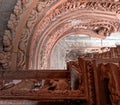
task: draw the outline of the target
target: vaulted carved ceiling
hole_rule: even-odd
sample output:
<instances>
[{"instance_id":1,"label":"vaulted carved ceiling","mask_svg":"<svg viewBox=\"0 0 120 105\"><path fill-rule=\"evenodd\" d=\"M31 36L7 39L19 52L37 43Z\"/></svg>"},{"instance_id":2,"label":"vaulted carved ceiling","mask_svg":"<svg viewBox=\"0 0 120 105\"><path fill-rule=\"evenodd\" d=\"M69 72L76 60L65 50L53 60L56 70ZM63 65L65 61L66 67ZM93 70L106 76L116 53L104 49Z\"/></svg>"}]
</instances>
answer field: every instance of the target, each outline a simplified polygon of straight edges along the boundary
<instances>
[{"instance_id":1,"label":"vaulted carved ceiling","mask_svg":"<svg viewBox=\"0 0 120 105\"><path fill-rule=\"evenodd\" d=\"M88 35L87 41L90 41L90 38L94 37L100 39L100 41L104 39L112 33L120 32L120 2L117 0L100 0L102 1L94 0L89 1L87 0L18 0L15 6L14 5L14 9L12 8L16 0L13 0L12 4L8 2L11 6L10 12L6 14L9 15L10 13L10 20L6 19L5 24L7 24L7 27L5 26L6 31L4 32L4 36L2 35L4 29L1 29L1 34L3 46L2 45L3 48L0 54L0 62L2 66L3 69L10 69L14 70L25 69L35 69L50 68L51 66L51 61L55 61L57 59L53 60L52 58L52 54L53 55L57 45L58 47L60 42L60 41L65 40L64 42L68 44L72 43L71 42L71 41L65 38L70 36L73 35L82 35ZM72 39L73 45L73 47L77 45L75 37ZM90 47L82 43L79 43L80 47L82 46L84 49L84 46L88 47ZM3 8L5 4L3 0L1 4L1 8ZM67 49L68 47L67 46L65 52L71 49ZM1 14L2 15L4 9L0 9L2 11ZM79 42L83 40L81 36ZM119 40L119 38L117 39L115 43ZM94 42L90 44L91 47ZM64 43L62 47L66 46ZM8 25L7 23L6 21L8 21ZM97 43L99 44L99 42L95 42ZM96 46L96 47L100 47L100 46ZM5 11L9 11L9 8L8 10ZM63 51L62 49L61 52Z\"/></svg>"}]
</instances>

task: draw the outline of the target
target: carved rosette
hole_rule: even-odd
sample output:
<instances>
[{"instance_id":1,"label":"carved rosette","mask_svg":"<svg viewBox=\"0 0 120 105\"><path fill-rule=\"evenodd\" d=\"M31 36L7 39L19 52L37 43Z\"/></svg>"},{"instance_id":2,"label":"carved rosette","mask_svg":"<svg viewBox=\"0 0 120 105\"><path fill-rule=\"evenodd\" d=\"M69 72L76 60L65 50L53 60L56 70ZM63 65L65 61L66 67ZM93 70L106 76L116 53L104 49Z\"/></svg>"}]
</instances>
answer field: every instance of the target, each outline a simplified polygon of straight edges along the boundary
<instances>
[{"instance_id":1,"label":"carved rosette","mask_svg":"<svg viewBox=\"0 0 120 105\"><path fill-rule=\"evenodd\" d=\"M86 1L72 0L68 0L64 1L64 0L59 1L55 0L42 1L38 0L19 0L16 5L8 23L8 27L7 34L3 39L4 47L4 52L9 52L11 56L9 57L10 59L8 62L14 61L14 56L15 58L17 63L15 64L17 68L15 69L25 69L26 67L35 69L46 68L48 64L45 64L45 62L48 63L48 59L50 56L51 52L58 40L66 36L66 32L69 36L69 30L72 29L73 31L77 30L80 34L82 31L79 32L79 29L89 30L97 36L97 35L103 37L109 36L112 32L116 32L120 31L119 29L120 23L119 24L120 15L119 17L120 6L120 2L115 3L117 2L101 1ZM28 10L29 12L29 18L24 21L25 19L21 17L23 17ZM18 27L22 22L26 24L25 25L22 29L18 31ZM65 24L67 25L71 23L72 24L71 25L63 30L64 31L61 31L63 26L61 25ZM73 24L75 22L69 22L72 20L80 20L80 22ZM93 21L89 22L83 22L88 19L88 17ZM29 8L30 4L32 4L35 3L33 7ZM93 15L89 17L89 14L93 14ZM14 45L16 41L18 44ZM19 33L20 37L17 37ZM92 20L97 20L96 22ZM55 31L56 27L58 29ZM12 53L16 53L14 54L12 56Z\"/></svg>"}]
</instances>

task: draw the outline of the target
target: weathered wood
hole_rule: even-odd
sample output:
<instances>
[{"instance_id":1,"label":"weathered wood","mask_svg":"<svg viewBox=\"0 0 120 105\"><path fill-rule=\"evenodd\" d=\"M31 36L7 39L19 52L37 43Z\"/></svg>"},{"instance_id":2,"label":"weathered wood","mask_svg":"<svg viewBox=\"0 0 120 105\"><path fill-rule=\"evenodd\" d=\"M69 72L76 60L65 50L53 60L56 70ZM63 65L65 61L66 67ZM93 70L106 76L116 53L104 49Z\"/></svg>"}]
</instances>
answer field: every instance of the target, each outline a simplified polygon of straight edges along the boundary
<instances>
[{"instance_id":1,"label":"weathered wood","mask_svg":"<svg viewBox=\"0 0 120 105\"><path fill-rule=\"evenodd\" d=\"M18 71L0 71L0 80L11 80L16 79L14 80L27 79L65 79L70 78L70 72L67 70L20 70Z\"/></svg>"}]
</instances>

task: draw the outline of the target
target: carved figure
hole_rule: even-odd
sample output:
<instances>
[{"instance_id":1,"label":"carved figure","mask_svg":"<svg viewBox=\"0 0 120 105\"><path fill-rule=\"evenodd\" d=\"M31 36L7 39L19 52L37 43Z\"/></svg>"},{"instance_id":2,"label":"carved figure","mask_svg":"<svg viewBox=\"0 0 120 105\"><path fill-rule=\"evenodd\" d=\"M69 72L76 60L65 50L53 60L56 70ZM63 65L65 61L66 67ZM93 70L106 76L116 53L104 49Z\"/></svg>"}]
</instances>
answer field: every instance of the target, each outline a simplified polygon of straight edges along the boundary
<instances>
[{"instance_id":1,"label":"carved figure","mask_svg":"<svg viewBox=\"0 0 120 105\"><path fill-rule=\"evenodd\" d=\"M69 85L68 85L67 81L63 80L56 80L50 79L52 80L46 81L45 86L42 86L44 87L40 90L46 90L44 91L50 90L54 91L55 90L66 90L70 89Z\"/></svg>"}]
</instances>

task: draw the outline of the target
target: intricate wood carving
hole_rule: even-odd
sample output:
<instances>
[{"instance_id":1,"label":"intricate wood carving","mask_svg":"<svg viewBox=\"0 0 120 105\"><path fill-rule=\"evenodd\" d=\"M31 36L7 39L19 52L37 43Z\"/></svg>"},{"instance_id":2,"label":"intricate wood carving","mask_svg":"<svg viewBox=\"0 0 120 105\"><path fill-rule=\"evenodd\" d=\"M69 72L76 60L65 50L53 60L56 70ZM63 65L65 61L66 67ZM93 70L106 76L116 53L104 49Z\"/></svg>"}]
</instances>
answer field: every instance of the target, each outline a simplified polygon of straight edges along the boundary
<instances>
[{"instance_id":1,"label":"intricate wood carving","mask_svg":"<svg viewBox=\"0 0 120 105\"><path fill-rule=\"evenodd\" d=\"M101 97L103 95L105 94L106 95L106 99L108 100L103 100L107 102L102 102L102 99L101 102L103 104L111 103L111 105L119 105L120 103L120 91L119 93L120 89L120 81L118 77L120 76L118 76L120 73L120 69L116 64L110 63L106 63L108 64L100 64L98 67L99 74L98 75L100 74L102 76L97 78L99 78L99 81L103 82L101 83L104 84L104 80L107 79L108 81L107 85L106 83L107 87L106 89L104 86L104 90L102 87L100 90L102 92L104 91L105 92L104 94L101 93ZM110 92L108 93L106 93L107 90L108 91Z\"/></svg>"},{"instance_id":2,"label":"intricate wood carving","mask_svg":"<svg viewBox=\"0 0 120 105\"><path fill-rule=\"evenodd\" d=\"M14 38L16 35L17 26L19 23L20 21L21 23L20 19L22 15L24 10L25 10L27 6L28 0L19 0L14 8L14 10L10 17L10 20L8 22L8 30L5 31L5 35L3 35L3 49L4 47L3 52L1 55L3 56L1 56L2 58L2 62L0 62L4 65L1 65L5 68L10 68L11 64L11 51L14 49L12 49L14 45L13 44ZM4 59L3 57L4 54ZM3 62L4 60L4 64Z\"/></svg>"},{"instance_id":3,"label":"intricate wood carving","mask_svg":"<svg viewBox=\"0 0 120 105\"><path fill-rule=\"evenodd\" d=\"M60 78L67 79L66 75L67 76L69 76L68 72L71 73L71 86L73 90L71 92L70 88L66 88L66 82L60 80L59 82L54 80L50 80L47 85L47 88L44 84L45 87L36 91L34 88L35 84L38 81L36 80L31 80L31 83L29 80L25 82L21 82L21 83L17 85L13 84L8 85L7 87L1 88L0 97L2 99L28 99L39 100L48 99L52 100L57 99L57 100L64 99L77 99L86 101L86 105L97 105L101 104L105 105L108 104L108 100L107 99L109 96L111 101L110 100L109 104L111 103L113 105L119 105L120 99L120 81L119 79L120 69L118 66L118 65L110 63L105 64L95 65L95 62L93 62L89 60L84 60L83 58L79 58L78 61L72 61L67 64L68 66L68 68L66 68L70 71L58 71L60 70L54 71L49 71L45 70L41 71L33 71L35 70L29 71L28 70L22 71L1 71L0 74L0 78L3 79L29 79L40 79L44 78L48 79L53 78ZM105 87L103 82L104 78L108 78L109 82L108 83L107 88ZM106 91L106 89L109 90L111 94L105 93L104 94L103 95L104 90ZM103 100L104 99L100 96L104 95L105 94L108 97ZM53 72L58 75L51 76L53 75L49 75L50 73L54 74L51 72ZM29 86L29 88L26 88L26 82L29 82L27 86ZM41 76L42 75L41 72L46 73L45 75ZM20 90L16 92L16 88ZM22 87L24 88L17 88L19 87L23 86ZM24 73L24 76L20 75ZM79 80L79 82L76 82L76 80ZM97 91L99 91L99 94L97 94ZM97 99L96 96L100 98ZM14 74L13 76L10 74ZM60 86L63 85L62 87ZM95 89L97 88L98 90Z\"/></svg>"},{"instance_id":4,"label":"intricate wood carving","mask_svg":"<svg viewBox=\"0 0 120 105\"><path fill-rule=\"evenodd\" d=\"M94 67L92 66L94 66L93 62L89 61L87 61L86 64L87 73L88 79L88 85L89 97L89 101L90 105L96 105L97 104L96 95L97 95L96 92L95 87L96 89L95 85L95 81L94 74L95 76L94 71Z\"/></svg>"},{"instance_id":5,"label":"intricate wood carving","mask_svg":"<svg viewBox=\"0 0 120 105\"><path fill-rule=\"evenodd\" d=\"M54 11L53 9L54 13L53 11L51 15L50 13L44 17L44 20L42 20L38 27L38 29L35 33L35 38L40 35L41 36L40 39L41 40L45 41L45 42L42 42L40 49L44 49L43 47L45 43L47 43L46 40L50 39L48 37L52 35L55 32L53 31L51 32L52 25L53 24L50 24L51 26L51 28L47 28L50 27L49 25L49 23L53 22L52 23L53 23L58 19L60 18L61 14L65 13L63 14L66 14L64 15L69 14L69 10L72 11L74 11L78 9L78 8L80 9L83 8L88 9L86 8L86 4L88 7L89 3L84 2L84 4L83 2L80 4L83 4L82 6L78 4L80 3L77 2L76 4L76 1L72 2L72 3L69 1L62 4L62 7L60 4L57 9L57 6ZM95 24L97 25L93 25L89 23L86 26L88 30L89 28L89 24L91 28L92 25L93 27L94 28L90 30L92 30L96 33L99 34L103 34L100 36L107 36L112 32L118 31L118 27L117 30L115 27L117 27L120 25L116 22L114 23L113 21L113 23L109 21L108 24L101 23L104 21L102 21L97 24L97 21ZM43 59L48 57L50 56L47 53L49 50L46 49L45 53L44 51L40 51L42 56L39 57L44 60L42 61L45 62L47 61ZM96 6L96 8L96 9L100 9L100 10L102 9L98 8L97 7L98 6L97 3L90 2L90 4L91 5ZM44 63L43 63L39 61L38 61L41 65L41 67L46 67L47 67L45 63L45 66L44 65ZM108 4L104 2L101 3L99 2L101 6L105 4ZM81 29L83 28L84 25L85 28L85 24L83 24L83 26L81 25L81 23L79 24L82 26ZM108 6L106 5L102 7L106 8ZM47 34L47 36L44 32L45 29ZM74 25L69 28L70 29L71 27L75 27L75 25ZM52 33L49 36L48 33L50 33L50 32ZM35 47L31 48L32 51L34 51L33 48ZM92 8L90 5L89 10L90 9ZM106 9L106 11L109 11L109 9ZM63 36L62 31L61 36L61 37ZM50 49L54 47L49 48L51 47L47 47ZM59 39L56 39L56 43L57 41ZM110 5L114 5L112 4L110 3ZM80 6L82 7L79 8L79 5ZM48 31L46 30L51 29ZM64 32L67 31L66 29ZM52 45L54 45L53 42ZM92 5L95 4L96 4L96 5ZM83 6L84 5L85 5L85 7ZM65 25L60 25L63 26ZM93 8L94 9L94 6ZM106 23L106 20L105 21ZM115 25L117 26L114 26ZM101 31L102 30L104 31ZM43 58L42 57L43 55ZM31 66L31 63L30 64Z\"/></svg>"},{"instance_id":6,"label":"intricate wood carving","mask_svg":"<svg viewBox=\"0 0 120 105\"><path fill-rule=\"evenodd\" d=\"M24 81L18 84L13 86L14 85L8 85L7 87L3 86L4 88L1 89L0 96L1 99L20 99L32 99L37 100L50 99L54 100L55 99L59 100L62 99L73 99L86 100L87 98L87 88L85 88L85 84L86 84L84 80L85 79L84 76L80 79L82 79L80 84L77 85L81 85L79 86L81 87L76 90L71 91L69 87L68 86L68 82L66 85L66 82L62 80L59 80L59 82L52 80L51 79L49 83L46 88L46 84L43 88L36 91L33 86L32 87L31 86L32 85L35 85L33 84L37 81L35 79L41 79L45 77L45 79L49 79L53 78L53 79L57 78L58 79L59 77L63 79L68 79L69 81L70 77L70 71L52 70L45 70L41 71L41 70L36 71L34 70L30 71L27 70L23 71L12 71L0 72L1 76L0 77L2 79L33 79L33 80ZM20 75L24 73L24 76ZM10 75L13 74L14 76ZM45 75L42 74L46 73L45 74ZM81 74L80 76L82 76ZM31 88L30 90L30 86ZM8 72L10 73L7 73ZM43 76L40 76L41 75ZM55 76L52 76L53 75ZM65 75L65 78L64 77ZM28 86L29 84L29 87ZM56 89L53 89L54 88Z\"/></svg>"},{"instance_id":7,"label":"intricate wood carving","mask_svg":"<svg viewBox=\"0 0 120 105\"><path fill-rule=\"evenodd\" d=\"M0 68L7 70L11 67L11 65L15 66L17 70L26 69L28 61L32 65L30 68L45 68L48 66L47 62L50 56L51 52L58 40L66 36L71 34L72 32L76 32L80 33L84 30L90 30L92 32L89 34L94 34L94 36L99 36L103 38L110 35L111 32L116 32L120 31L120 25L119 21L120 17L120 2L108 2L103 0L101 1L95 1L63 0L59 1L57 0L53 0L45 1L41 2L40 0L19 0L16 5L14 9L13 14L12 13L8 22L8 28L5 32L3 39L3 47L4 49L2 53L0 53ZM0 93L0 98L3 99L33 99L39 100L40 99L50 99L49 95L54 99L76 99L85 100L89 101L90 105L96 105L96 96L94 78L93 63L89 61L83 62L80 58L78 62L73 63L74 68L80 76L80 83L79 90L73 91L72 92L68 90L63 91L46 91L48 92L42 91L36 91L30 87L30 89L26 88L25 83L22 82L19 86L14 84L7 85L9 87L4 87L3 81L0 81L0 89L2 90ZM108 66L112 68L109 70L106 70L104 75L109 79L109 89L111 93L111 99L112 105L120 105L120 88L119 74L120 74L118 69L113 68L115 66ZM100 58L105 58L109 59L109 57L116 58L120 58L120 47L116 47L118 48L113 49L109 52L97 55L91 56L89 57ZM30 10L30 14L26 14L30 17L24 22L26 24L19 32L20 37L16 37L17 35L19 24L23 22L24 19L22 18L25 14L25 12ZM51 87L57 87L56 89L60 90L59 84L54 81ZM12 91L20 87L24 86L22 85L24 84L25 88L29 90ZM28 8L31 2L32 1L37 3L32 7L33 9L31 10ZM89 13L93 13L94 17L90 17L90 21L86 21ZM18 56L16 57L17 65L10 61L14 60L14 56ZM32 82L28 81L33 87L37 80L33 80ZM80 21L77 24L71 21L75 19ZM14 48L15 41L19 45ZM49 90L50 87L47 87L47 90ZM41 65L39 66L37 64L37 62ZM83 63L84 67L80 65ZM13 56L12 53L16 53ZM38 66L34 67L34 64ZM84 72L82 71L87 70ZM30 50L29 47L27 47L30 46ZM29 57L29 59L26 58ZM115 71L112 70L115 69Z\"/></svg>"},{"instance_id":8,"label":"intricate wood carving","mask_svg":"<svg viewBox=\"0 0 120 105\"><path fill-rule=\"evenodd\" d=\"M38 68L45 66L45 68L47 64L44 64L51 51L48 54L48 49L52 49L57 40L63 37L65 32L70 32L67 30L73 29L78 27L81 29L89 29L96 33L97 35L102 36L108 36L111 32L115 32L119 31L119 2L115 2L99 1L80 1L76 0L72 1L71 0L61 1L60 2L55 0L45 1L34 1L37 2L33 8L34 9L29 12L31 12L26 22L26 26L21 28L24 28L20 30L21 36L17 38L17 31L19 24L23 22L22 18L24 14L25 16L26 10L31 10L28 8L31 2L32 1L26 0L19 0L16 5L14 9L13 14L11 14L10 19L8 23L8 30L4 33L6 34L4 38L3 39L4 47L4 51L11 53L11 52L16 53L11 55L9 59L13 59L13 56L17 56L15 58L17 62L16 66L21 69L25 69L28 64L25 62L29 60L27 58L26 60L26 55L30 57L29 61L34 58L32 50L34 51L37 49L32 49L37 45L34 43L39 42L39 45L43 40L43 42L40 47L36 47L38 49L43 49L44 43L49 43L49 47L47 47L43 53L41 50L39 51L45 55L38 55L40 60L38 62L42 65ZM64 24L67 24L67 22L68 21L75 19L75 20L79 20L77 14L75 14L76 17L71 18L70 14L77 13L75 12L80 10L80 14L82 18L83 17L80 21L84 22L82 23L80 22L79 24L75 25L72 24L69 28L66 28L56 40L53 38L54 34L54 30L57 26L59 27L57 24L61 18L65 21L62 22L60 27ZM97 23L92 21L90 22L85 22L85 19L83 19L86 14L87 17L88 13L87 12L82 10L89 10L90 13L94 13L90 11L94 11L96 17L97 12L95 11L101 12L101 15L98 15L102 18L91 17L92 20L98 19ZM16 46L12 43L16 42L20 43ZM105 17L104 13L108 13L107 18L103 18ZM28 48L29 43L32 47L29 50ZM50 43L50 40L54 40L53 44ZM58 28L57 29L59 33L61 29L62 28ZM48 38L52 38L51 39L46 42ZM30 51L31 52L30 54L26 54ZM33 59L34 62L31 63L37 63ZM56 27L53 27L54 25L55 23ZM68 22L68 24L70 23L72 22ZM30 43L31 41L32 43L31 45ZM66 22L66 17L67 19L67 21ZM52 26L53 28L51 29ZM33 38L32 36L33 33ZM50 35L51 37L48 36ZM25 45L24 47L22 46ZM14 45L15 47L13 48Z\"/></svg>"},{"instance_id":9,"label":"intricate wood carving","mask_svg":"<svg viewBox=\"0 0 120 105\"><path fill-rule=\"evenodd\" d=\"M109 79L108 88L110 92L110 97L112 104L113 105L119 105L120 103L120 79L119 81L120 69L118 68L119 67L114 64L110 63L109 63L105 65L105 70L102 72L107 75L103 78L108 78Z\"/></svg>"},{"instance_id":10,"label":"intricate wood carving","mask_svg":"<svg viewBox=\"0 0 120 105\"><path fill-rule=\"evenodd\" d=\"M102 54L96 54L92 56L95 58L100 58L105 59L116 58L120 58L119 54L120 52L120 46L118 46L114 48L110 48L110 50L106 52L100 53Z\"/></svg>"}]
</instances>

